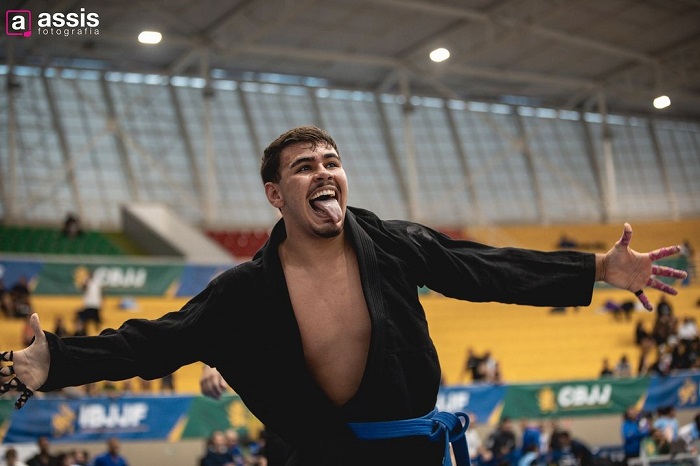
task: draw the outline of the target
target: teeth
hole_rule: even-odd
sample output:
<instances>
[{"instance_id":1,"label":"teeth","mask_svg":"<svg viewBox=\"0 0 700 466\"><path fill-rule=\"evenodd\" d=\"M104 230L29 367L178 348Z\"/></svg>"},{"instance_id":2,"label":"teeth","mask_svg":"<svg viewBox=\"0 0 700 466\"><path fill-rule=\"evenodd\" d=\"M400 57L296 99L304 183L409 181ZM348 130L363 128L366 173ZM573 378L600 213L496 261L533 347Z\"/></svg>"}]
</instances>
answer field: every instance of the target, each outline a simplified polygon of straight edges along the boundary
<instances>
[{"instance_id":1,"label":"teeth","mask_svg":"<svg viewBox=\"0 0 700 466\"><path fill-rule=\"evenodd\" d=\"M335 197L335 192L330 189L326 189L328 190L324 190L320 191L312 196L311 199L312 200L318 199L319 197L326 196Z\"/></svg>"}]
</instances>

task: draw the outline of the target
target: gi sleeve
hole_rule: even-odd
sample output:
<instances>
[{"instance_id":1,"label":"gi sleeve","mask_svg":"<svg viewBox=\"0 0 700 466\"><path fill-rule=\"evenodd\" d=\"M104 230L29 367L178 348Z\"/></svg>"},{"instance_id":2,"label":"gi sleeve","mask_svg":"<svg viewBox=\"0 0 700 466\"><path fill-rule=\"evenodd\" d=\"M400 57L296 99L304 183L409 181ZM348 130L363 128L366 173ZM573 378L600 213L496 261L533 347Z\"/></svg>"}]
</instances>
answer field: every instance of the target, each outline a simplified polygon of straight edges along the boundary
<instances>
[{"instance_id":1,"label":"gi sleeve","mask_svg":"<svg viewBox=\"0 0 700 466\"><path fill-rule=\"evenodd\" d=\"M425 226L408 222L401 222L404 231L408 238L409 247L413 250L418 280L427 287L450 297L478 302L497 302L541 306L574 306L590 304L595 277L595 254L570 251L546 252L516 248L497 248L469 241L455 240Z\"/></svg>"},{"instance_id":2,"label":"gi sleeve","mask_svg":"<svg viewBox=\"0 0 700 466\"><path fill-rule=\"evenodd\" d=\"M180 311L168 313L155 320L129 319L118 329L106 329L98 336L60 338L46 331L51 359L48 378L40 390L47 391L104 380L123 380L137 376L147 379L159 378L169 374L180 367L205 358L207 353L207 343L214 329L213 316L222 304L219 299L219 291L215 280L206 289L186 303Z\"/></svg>"}]
</instances>

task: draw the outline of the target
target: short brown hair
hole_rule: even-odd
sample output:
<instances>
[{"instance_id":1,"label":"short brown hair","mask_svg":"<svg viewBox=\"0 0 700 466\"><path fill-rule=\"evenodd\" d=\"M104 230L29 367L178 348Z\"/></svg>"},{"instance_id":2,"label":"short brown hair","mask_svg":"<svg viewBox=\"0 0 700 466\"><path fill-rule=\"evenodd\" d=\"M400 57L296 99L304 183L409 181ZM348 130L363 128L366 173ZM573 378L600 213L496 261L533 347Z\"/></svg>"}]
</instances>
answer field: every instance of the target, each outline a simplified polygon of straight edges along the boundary
<instances>
[{"instance_id":1,"label":"short brown hair","mask_svg":"<svg viewBox=\"0 0 700 466\"><path fill-rule=\"evenodd\" d=\"M287 147L296 143L307 143L311 144L311 149L315 150L318 145L328 145L334 149L339 153L337 145L329 133L324 130L314 126L301 126L290 130L282 134L276 139L264 150L264 154L261 161L261 167L260 171L263 183L270 182L279 182L280 178L279 170L280 162L280 153Z\"/></svg>"}]
</instances>

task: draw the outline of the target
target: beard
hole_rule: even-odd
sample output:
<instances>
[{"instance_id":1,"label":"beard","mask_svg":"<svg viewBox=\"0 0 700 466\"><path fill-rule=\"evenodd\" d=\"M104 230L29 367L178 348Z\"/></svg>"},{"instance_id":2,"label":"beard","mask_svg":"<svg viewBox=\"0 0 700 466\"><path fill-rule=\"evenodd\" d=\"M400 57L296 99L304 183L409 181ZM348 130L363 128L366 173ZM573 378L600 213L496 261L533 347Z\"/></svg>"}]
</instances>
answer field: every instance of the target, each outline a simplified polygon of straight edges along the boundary
<instances>
[{"instance_id":1,"label":"beard","mask_svg":"<svg viewBox=\"0 0 700 466\"><path fill-rule=\"evenodd\" d=\"M323 238L332 238L336 237L341 234L342 230L342 226L330 225L323 228L318 228L313 231L318 237Z\"/></svg>"}]
</instances>

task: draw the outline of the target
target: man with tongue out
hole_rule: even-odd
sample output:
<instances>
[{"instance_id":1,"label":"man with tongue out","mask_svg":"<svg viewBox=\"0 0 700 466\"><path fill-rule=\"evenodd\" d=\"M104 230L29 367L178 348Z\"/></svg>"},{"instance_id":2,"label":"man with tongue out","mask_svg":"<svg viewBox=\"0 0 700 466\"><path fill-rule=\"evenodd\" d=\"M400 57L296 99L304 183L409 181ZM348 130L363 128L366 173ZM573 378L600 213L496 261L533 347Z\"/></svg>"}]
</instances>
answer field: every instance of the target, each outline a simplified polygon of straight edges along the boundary
<instances>
[{"instance_id":1,"label":"man with tongue out","mask_svg":"<svg viewBox=\"0 0 700 466\"><path fill-rule=\"evenodd\" d=\"M336 143L325 131L308 125L286 132L266 148L260 168L267 200L283 214L266 244L252 260L224 272L181 309L155 320L129 319L118 330L105 330L100 336L59 338L41 330L36 314L30 320L36 339L25 351L0 353L2 391L19 390L18 408L38 389L44 391L106 379L158 378L197 360L215 368L263 423L292 446L288 466L405 465L433 466L450 463L449 441L460 465L469 460L464 437L467 415L434 411L440 379L440 366L416 289L423 285L455 299L547 306L579 306L589 304L595 280L634 292L647 308L651 308L642 290L647 285L675 295L675 290L653 276L685 277L685 272L655 265L653 261L679 252L677 245L642 254L629 248L632 230L626 223L621 238L605 255L568 251L542 252L512 248L499 248L451 239L423 225L405 221L385 221L366 210L347 206L348 184Z\"/></svg>"}]
</instances>

